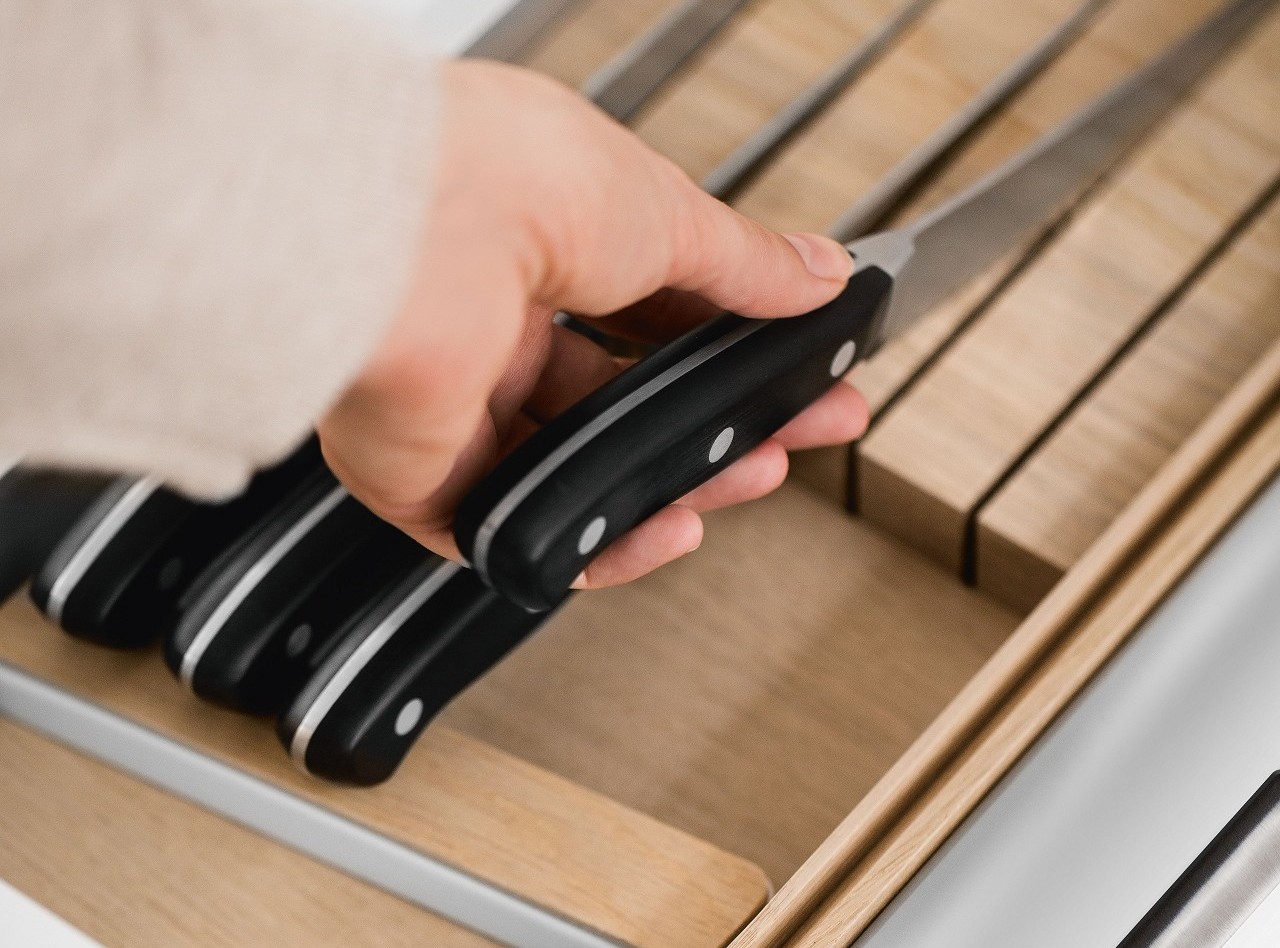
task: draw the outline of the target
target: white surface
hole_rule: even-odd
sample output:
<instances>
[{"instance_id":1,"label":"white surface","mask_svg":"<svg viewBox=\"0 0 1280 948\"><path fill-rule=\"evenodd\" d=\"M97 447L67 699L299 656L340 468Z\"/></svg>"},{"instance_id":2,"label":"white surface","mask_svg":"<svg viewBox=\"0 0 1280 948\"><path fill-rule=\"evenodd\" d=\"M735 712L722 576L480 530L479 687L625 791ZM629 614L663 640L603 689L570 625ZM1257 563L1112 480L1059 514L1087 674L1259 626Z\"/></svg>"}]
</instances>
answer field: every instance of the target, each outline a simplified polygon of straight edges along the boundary
<instances>
[{"instance_id":1,"label":"white surface","mask_svg":"<svg viewBox=\"0 0 1280 948\"><path fill-rule=\"evenodd\" d=\"M857 943L860 948L1113 948L1273 771L1280 768L1280 483L1274 483L1150 619ZM1275 935L1257 944L1280 945Z\"/></svg>"},{"instance_id":2,"label":"white surface","mask_svg":"<svg viewBox=\"0 0 1280 948\"><path fill-rule=\"evenodd\" d=\"M0 879L0 943L13 946L38 946L42 948L100 948L98 943L15 888Z\"/></svg>"}]
</instances>

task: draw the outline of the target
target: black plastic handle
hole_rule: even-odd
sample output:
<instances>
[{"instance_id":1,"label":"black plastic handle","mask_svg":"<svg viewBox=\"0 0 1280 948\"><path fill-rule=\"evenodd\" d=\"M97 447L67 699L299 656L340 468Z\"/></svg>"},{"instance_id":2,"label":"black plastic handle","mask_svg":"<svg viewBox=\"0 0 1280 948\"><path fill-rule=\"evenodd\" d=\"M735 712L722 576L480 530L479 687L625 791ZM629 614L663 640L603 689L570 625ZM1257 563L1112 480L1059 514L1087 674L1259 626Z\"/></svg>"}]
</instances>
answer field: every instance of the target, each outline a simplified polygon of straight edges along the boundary
<instances>
[{"instance_id":1,"label":"black plastic handle","mask_svg":"<svg viewBox=\"0 0 1280 948\"><path fill-rule=\"evenodd\" d=\"M874 347L892 288L892 277L875 266L856 272L843 292L830 303L806 315L776 320L750 320L734 315L721 316L647 357L563 413L513 451L459 506L454 527L458 544L485 582L530 611L549 608L563 597L573 580L608 543L704 482L766 439L833 386L851 365Z\"/></svg>"},{"instance_id":2,"label":"black plastic handle","mask_svg":"<svg viewBox=\"0 0 1280 948\"><path fill-rule=\"evenodd\" d=\"M172 670L178 673L195 636L203 631L207 639L190 672L189 685L196 694L221 705L252 714L281 713L328 654L345 624L430 555L415 541L348 498L298 538L278 561L256 571L264 553L290 529L289 521L269 524L227 561L219 564L221 574L192 605L166 644L166 658ZM211 625L211 616L226 600L226 593L252 576L252 585Z\"/></svg>"},{"instance_id":3,"label":"black plastic handle","mask_svg":"<svg viewBox=\"0 0 1280 948\"><path fill-rule=\"evenodd\" d=\"M0 601L6 599L41 566L62 539L95 501L108 489L109 481L101 476L16 466L0 477Z\"/></svg>"},{"instance_id":4,"label":"black plastic handle","mask_svg":"<svg viewBox=\"0 0 1280 948\"><path fill-rule=\"evenodd\" d=\"M524 640L548 618L549 613L531 614L486 587L471 571L435 556L412 572L349 624L332 650L278 721L278 736L295 761L312 775L347 784L374 785L391 776L427 725L444 706Z\"/></svg>"},{"instance_id":5,"label":"black plastic handle","mask_svg":"<svg viewBox=\"0 0 1280 948\"><path fill-rule=\"evenodd\" d=\"M240 495L219 505L198 503L162 487L127 478L117 479L81 517L56 547L32 581L31 595L38 607L74 636L117 647L143 646L169 630L177 620L182 600L194 578L220 553L309 474L324 468L317 443L312 439L279 464L257 475Z\"/></svg>"}]
</instances>

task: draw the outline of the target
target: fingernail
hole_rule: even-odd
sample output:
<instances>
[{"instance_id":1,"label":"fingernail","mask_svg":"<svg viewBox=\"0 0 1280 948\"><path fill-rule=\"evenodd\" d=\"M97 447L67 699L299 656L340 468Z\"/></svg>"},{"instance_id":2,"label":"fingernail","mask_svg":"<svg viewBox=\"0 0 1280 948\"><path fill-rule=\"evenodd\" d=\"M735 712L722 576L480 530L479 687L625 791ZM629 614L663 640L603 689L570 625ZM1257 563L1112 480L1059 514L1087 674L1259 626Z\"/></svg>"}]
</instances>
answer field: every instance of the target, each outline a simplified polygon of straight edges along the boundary
<instances>
[{"instance_id":1,"label":"fingernail","mask_svg":"<svg viewBox=\"0 0 1280 948\"><path fill-rule=\"evenodd\" d=\"M809 272L820 279L835 281L844 281L850 277L854 268L854 259L837 241L816 234L798 233L784 235L785 239L794 247L803 260Z\"/></svg>"},{"instance_id":2,"label":"fingernail","mask_svg":"<svg viewBox=\"0 0 1280 948\"><path fill-rule=\"evenodd\" d=\"M587 579L585 570L579 574L571 584L571 588L576 589L583 589L587 588Z\"/></svg>"}]
</instances>

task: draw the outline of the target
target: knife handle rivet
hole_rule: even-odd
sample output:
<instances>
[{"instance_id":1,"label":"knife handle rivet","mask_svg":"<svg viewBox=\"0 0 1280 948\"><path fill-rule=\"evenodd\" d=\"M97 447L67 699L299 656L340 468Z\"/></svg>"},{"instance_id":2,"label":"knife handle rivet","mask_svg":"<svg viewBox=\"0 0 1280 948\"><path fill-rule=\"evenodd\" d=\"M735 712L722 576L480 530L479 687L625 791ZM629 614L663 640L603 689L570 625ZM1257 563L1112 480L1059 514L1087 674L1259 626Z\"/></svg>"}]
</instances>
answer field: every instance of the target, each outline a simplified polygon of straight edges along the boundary
<instances>
[{"instance_id":1,"label":"knife handle rivet","mask_svg":"<svg viewBox=\"0 0 1280 948\"><path fill-rule=\"evenodd\" d=\"M711 446L708 457L708 462L714 464L724 457L732 443L734 436L734 428L730 426L721 431L714 440Z\"/></svg>"},{"instance_id":2,"label":"knife handle rivet","mask_svg":"<svg viewBox=\"0 0 1280 948\"><path fill-rule=\"evenodd\" d=\"M296 658L305 650L310 643L313 632L312 627L306 623L302 623L291 632L286 641L285 647L287 656L291 658Z\"/></svg>"},{"instance_id":3,"label":"knife handle rivet","mask_svg":"<svg viewBox=\"0 0 1280 948\"><path fill-rule=\"evenodd\" d=\"M407 734L417 725L421 718L424 709L424 705L421 699L413 698L402 707L397 715L394 724L395 733L399 736L403 736Z\"/></svg>"},{"instance_id":4,"label":"knife handle rivet","mask_svg":"<svg viewBox=\"0 0 1280 948\"><path fill-rule=\"evenodd\" d=\"M852 365L857 348L854 340L848 340L842 344L833 357L830 367L830 373L832 377L839 377L844 375Z\"/></svg>"},{"instance_id":5,"label":"knife handle rivet","mask_svg":"<svg viewBox=\"0 0 1280 948\"><path fill-rule=\"evenodd\" d=\"M606 518L602 516L596 516L586 527L580 536L577 546L578 554L587 555L598 545L604 534L607 524Z\"/></svg>"}]
</instances>

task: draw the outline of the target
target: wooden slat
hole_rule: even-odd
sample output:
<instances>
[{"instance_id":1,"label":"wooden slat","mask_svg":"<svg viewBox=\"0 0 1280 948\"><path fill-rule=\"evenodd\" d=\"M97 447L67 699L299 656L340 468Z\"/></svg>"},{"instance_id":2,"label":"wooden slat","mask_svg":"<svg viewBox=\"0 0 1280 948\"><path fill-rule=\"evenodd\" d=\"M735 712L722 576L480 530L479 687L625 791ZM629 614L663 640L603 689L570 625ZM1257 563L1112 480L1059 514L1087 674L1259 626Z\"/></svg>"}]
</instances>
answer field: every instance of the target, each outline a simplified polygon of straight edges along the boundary
<instances>
[{"instance_id":1,"label":"wooden slat","mask_svg":"<svg viewBox=\"0 0 1280 948\"><path fill-rule=\"evenodd\" d=\"M976 576L980 586L1021 609L1030 609L1081 555L1136 493L1280 333L1280 203L1275 202L1109 376L981 511L978 521Z\"/></svg>"},{"instance_id":2,"label":"wooden slat","mask_svg":"<svg viewBox=\"0 0 1280 948\"><path fill-rule=\"evenodd\" d=\"M22 597L0 608L0 658L58 686L369 827L437 859L628 944L705 946L723 944L762 903L768 887L761 871L751 863L445 727L435 727L421 740L394 779L379 787L361 790L329 785L302 775L290 764L267 722L226 712L193 698L174 681L155 652L118 653L69 638L46 623Z\"/></svg>"},{"instance_id":3,"label":"wooden slat","mask_svg":"<svg viewBox=\"0 0 1280 948\"><path fill-rule=\"evenodd\" d=\"M1079 625L1083 617L1129 576L1134 563L1199 491L1209 473L1251 432L1259 430L1266 418L1274 431L1280 392L1280 346L1275 345L1127 507L1102 536L868 794L734 942L734 948L760 948L781 945L837 888L864 883L875 886L890 869L881 862L873 873L854 872L893 843L895 831L908 823L913 804L927 799L946 771L999 716L1013 695ZM907 876L932 850L896 849L898 870L906 867ZM1271 432L1260 444L1274 471L1279 445ZM851 912L849 899L836 899ZM1189 546L1184 551L1197 556L1199 551ZM1256 472L1256 457L1247 466ZM1029 742L1034 732L1022 735Z\"/></svg>"},{"instance_id":4,"label":"wooden slat","mask_svg":"<svg viewBox=\"0 0 1280 948\"><path fill-rule=\"evenodd\" d=\"M587 0L563 18L524 58L524 64L554 77L576 88L592 73L621 51L677 4L680 0L629 0L625 4L612 0Z\"/></svg>"},{"instance_id":5,"label":"wooden slat","mask_svg":"<svg viewBox=\"0 0 1280 948\"><path fill-rule=\"evenodd\" d=\"M1280 167L1280 128L1271 119L1270 98L1256 93L1257 75L1274 63L1280 40L1280 18L1272 18L1156 135L1025 275L1015 282L896 405L860 446L857 476L861 511L876 523L913 543L958 575L963 568L970 517L1042 433L1221 238L1267 186Z\"/></svg>"},{"instance_id":6,"label":"wooden slat","mask_svg":"<svg viewBox=\"0 0 1280 948\"><path fill-rule=\"evenodd\" d=\"M181 945L220 946L268 945L421 946L476 948L493 943L427 912L271 842L251 832L0 719L0 876L105 945L164 948Z\"/></svg>"},{"instance_id":7,"label":"wooden slat","mask_svg":"<svg viewBox=\"0 0 1280 948\"><path fill-rule=\"evenodd\" d=\"M785 943L796 948L821 948L850 944L901 890L1097 672L1197 562L1255 496L1272 481L1280 467L1280 412L1275 395L1280 359L1270 357L1263 362L1272 394L1266 414L1250 431L1247 441L1229 456L1188 507L1182 508L1147 551L1126 570L1122 580L1073 627L1068 638L1034 671L1000 713L948 768L926 795L919 799L898 828L875 847L814 915Z\"/></svg>"},{"instance_id":8,"label":"wooden slat","mask_svg":"<svg viewBox=\"0 0 1280 948\"><path fill-rule=\"evenodd\" d=\"M842 97L735 202L738 208L777 229L823 231L851 202L1019 56L1077 7L1077 0L1045 0L1032 4L1010 0L940 0L880 63Z\"/></svg>"},{"instance_id":9,"label":"wooden slat","mask_svg":"<svg viewBox=\"0 0 1280 948\"><path fill-rule=\"evenodd\" d=\"M802 489L790 484L764 501L710 516L702 549L634 585L580 595L554 622L458 701L446 716L448 724L753 860L778 882L786 879L888 768L1012 630L1015 618L866 525L844 518Z\"/></svg>"},{"instance_id":10,"label":"wooden slat","mask_svg":"<svg viewBox=\"0 0 1280 948\"><path fill-rule=\"evenodd\" d=\"M646 141L673 159L698 181L851 48L861 42L898 4L898 0L761 0L741 13L716 47L647 111L634 127Z\"/></svg>"},{"instance_id":11,"label":"wooden slat","mask_svg":"<svg viewBox=\"0 0 1280 948\"><path fill-rule=\"evenodd\" d=\"M966 146L938 178L889 222L890 226L907 221L937 204L1015 153L1188 30L1219 5L1216 0L1194 0L1173 4L1160 0L1114 0L1098 16L1086 33ZM930 317L855 369L851 379L867 398L874 421L970 318L983 299L1023 261L1024 251L1020 250L994 266L964 290L941 304ZM793 466L798 476L809 486L842 504L849 499L848 471L852 458L844 449L825 449L796 456Z\"/></svg>"}]
</instances>

